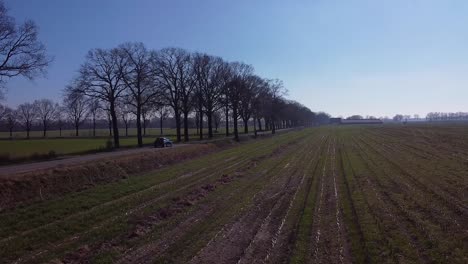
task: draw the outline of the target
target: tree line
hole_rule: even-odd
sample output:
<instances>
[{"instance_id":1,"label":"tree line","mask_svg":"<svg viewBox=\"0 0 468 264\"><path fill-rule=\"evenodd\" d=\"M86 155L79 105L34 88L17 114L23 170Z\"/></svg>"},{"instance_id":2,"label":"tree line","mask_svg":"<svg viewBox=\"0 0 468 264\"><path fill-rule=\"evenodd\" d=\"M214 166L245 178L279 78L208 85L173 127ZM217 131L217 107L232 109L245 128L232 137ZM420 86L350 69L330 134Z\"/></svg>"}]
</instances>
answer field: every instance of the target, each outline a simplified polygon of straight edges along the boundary
<instances>
[{"instance_id":1,"label":"tree line","mask_svg":"<svg viewBox=\"0 0 468 264\"><path fill-rule=\"evenodd\" d=\"M191 52L178 48L166 48L159 50L149 50L141 43L125 43L110 49L94 49L89 51L76 76L65 89L62 103L58 104L49 99L44 99L22 104L15 109L3 107L1 118L11 132L15 124L20 125L26 132L28 138L34 123L41 125L45 137L51 123L60 128L65 122L72 123L78 136L80 126L87 120L91 120L95 131L96 121L103 115L107 117L115 147L119 147L119 128L123 125L127 128L130 121L136 123L138 145L142 147L144 131L149 115L158 117L161 123L170 116L175 120L176 141L189 141L190 120L195 120L200 139L213 137L213 128L218 128L223 120L226 136L232 135L237 141L239 137L239 125L241 121L245 133L249 132L249 124L253 124L254 133L260 130L271 130L274 134L276 129L299 126L311 125L318 116L308 108L295 101L286 99L287 91L280 80L263 78L257 75L251 65L239 62L228 62L219 57L197 52ZM207 136L203 133L205 124L207 128Z\"/></svg>"},{"instance_id":2,"label":"tree line","mask_svg":"<svg viewBox=\"0 0 468 264\"><path fill-rule=\"evenodd\" d=\"M431 112L426 115L426 120L431 121L467 121L468 119L468 113L464 112L452 112L448 113L442 112Z\"/></svg>"},{"instance_id":3,"label":"tree line","mask_svg":"<svg viewBox=\"0 0 468 264\"><path fill-rule=\"evenodd\" d=\"M227 137L231 134L229 121L232 120L232 132L235 139L239 139L238 122L244 122L244 132L248 132L248 122L253 119L254 131L267 129L273 132L278 128L312 124L314 114L310 109L294 101L285 99L287 92L280 80L263 78L255 74L253 66L239 62L228 62L219 57L197 52L191 52L178 48L166 48L159 50L149 50L141 43L124 43L115 48L107 49L94 49L89 51L84 62L79 68L78 75L65 90L65 96L70 101L69 108L82 102L92 101L108 112L111 123L115 146L119 147L119 114L126 112L135 116L138 146L142 146L142 123L145 113L152 111L169 111L175 120L177 141L189 141L189 120L192 115L196 117L200 140L204 138L203 129L204 122L208 127L208 139L213 137L214 116L223 113Z\"/></svg>"}]
</instances>

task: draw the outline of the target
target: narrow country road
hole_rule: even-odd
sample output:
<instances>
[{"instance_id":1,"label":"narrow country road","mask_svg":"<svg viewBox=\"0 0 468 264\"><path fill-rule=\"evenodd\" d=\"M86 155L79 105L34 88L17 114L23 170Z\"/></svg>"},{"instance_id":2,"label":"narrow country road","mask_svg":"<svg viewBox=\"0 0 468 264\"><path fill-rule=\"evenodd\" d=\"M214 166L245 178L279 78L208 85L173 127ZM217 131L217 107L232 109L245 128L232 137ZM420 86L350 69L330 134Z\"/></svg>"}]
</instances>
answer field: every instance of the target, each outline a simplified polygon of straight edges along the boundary
<instances>
[{"instance_id":1,"label":"narrow country road","mask_svg":"<svg viewBox=\"0 0 468 264\"><path fill-rule=\"evenodd\" d=\"M163 151L166 149L162 148L155 148L151 147L135 148L115 151L81 155L77 156L73 156L63 157L59 159L55 160L46 161L23 164L9 165L0 167L0 178L4 178L11 175L25 173L37 170L41 170L65 166L82 164L82 163L99 160L124 156L138 154L146 152ZM174 144L173 148L177 148L185 146L189 144Z\"/></svg>"},{"instance_id":2,"label":"narrow country road","mask_svg":"<svg viewBox=\"0 0 468 264\"><path fill-rule=\"evenodd\" d=\"M10 176L29 172L37 170L41 170L65 166L82 164L82 163L104 159L119 157L147 152L161 151L165 149L156 149L151 146L147 146L142 148L136 148L112 151L113 152L104 152L92 154L88 154L72 156L64 156L54 160L33 162L33 163L16 164L14 165L0 166L0 178L5 178ZM293 129L287 128L289 129L278 129L276 133L282 133L291 131ZM181 147L198 143L193 142L188 144L174 144L174 147ZM200 141L199 143L208 143L212 141L225 140L226 138L221 139L207 140ZM270 131L265 131L261 132L258 132L258 135L265 135L271 133ZM239 137L244 137L253 135L253 132L248 135L243 134Z\"/></svg>"}]
</instances>

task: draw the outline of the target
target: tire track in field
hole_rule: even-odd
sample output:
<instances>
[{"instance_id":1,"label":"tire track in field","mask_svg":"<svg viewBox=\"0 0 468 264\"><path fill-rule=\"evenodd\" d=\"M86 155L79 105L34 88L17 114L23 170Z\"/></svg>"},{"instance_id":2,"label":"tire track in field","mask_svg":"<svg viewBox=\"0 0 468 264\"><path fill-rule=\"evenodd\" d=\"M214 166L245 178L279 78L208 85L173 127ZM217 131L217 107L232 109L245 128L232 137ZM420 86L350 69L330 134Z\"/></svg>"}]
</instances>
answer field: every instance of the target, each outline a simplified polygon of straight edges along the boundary
<instances>
[{"instance_id":1,"label":"tire track in field","mask_svg":"<svg viewBox=\"0 0 468 264\"><path fill-rule=\"evenodd\" d=\"M290 158L288 163L275 173L277 174L276 178L263 188L263 190L254 195L255 204L236 220L224 227L217 233L213 239L192 258L191 263L224 263L261 262L266 255L272 242L272 238L278 230L277 226L281 226L282 217L285 213L293 196L301 182L302 177L298 175L298 164L303 157L307 148L302 147L301 151ZM254 259L250 259L253 252L258 253L253 255ZM219 254L213 255L214 251Z\"/></svg>"},{"instance_id":2,"label":"tire track in field","mask_svg":"<svg viewBox=\"0 0 468 264\"><path fill-rule=\"evenodd\" d=\"M299 185L289 205L285 215L282 220L281 224L278 228L271 241L271 244L263 261L265 263L284 263L292 254L292 248L289 244L295 240L298 225L301 218L290 214L296 200L297 194L301 191L307 192L304 201L306 201L308 196L308 191L310 190L314 173L318 163L318 157L322 148L324 136L321 136L317 146L316 144L311 144L311 148L316 147L310 159L306 158L305 160L308 161L304 167L303 165L303 176ZM286 221L290 218L294 225L284 228ZM300 208L297 213L303 212L306 203L302 203ZM310 184L304 184L305 180L307 177L311 178ZM312 168L312 177L308 176Z\"/></svg>"},{"instance_id":3,"label":"tire track in field","mask_svg":"<svg viewBox=\"0 0 468 264\"><path fill-rule=\"evenodd\" d=\"M336 168L336 137L333 141L332 158L332 165L333 185L334 189L335 211L335 216L337 229L339 233L340 257L340 263L351 263L350 252L350 247L347 242L346 237L346 233L344 225L341 214L340 198L339 197L336 181L337 180L336 173L337 175Z\"/></svg>"},{"instance_id":4,"label":"tire track in field","mask_svg":"<svg viewBox=\"0 0 468 264\"><path fill-rule=\"evenodd\" d=\"M138 263L147 263L152 262L154 258L164 255L164 253L171 245L171 243L167 243L168 241L158 239L158 240L139 248L132 250L127 257L126 257L117 263L127 263L134 262L136 259ZM221 233L223 233L228 227L225 225L216 233L214 238L210 241L209 241L207 245L213 245L213 241L220 237ZM259 193L256 193L252 199L257 201L254 207L257 211L261 209L258 202L263 200L259 198ZM268 201L271 204L275 199L278 195L278 193L274 194L270 194ZM177 239L171 239L174 243L184 235L179 233L179 227L174 231L177 232ZM273 183L277 183L277 181L282 178L277 175L270 179ZM277 165L269 169L267 172L270 172L282 163L278 163ZM265 191L269 185L265 185L260 193ZM222 207L215 210L218 211L223 211ZM229 206L225 204L221 206ZM207 214L204 218L209 216ZM284 165L282 168L284 169ZM186 228L189 229L190 227ZM193 225L193 223L190 224Z\"/></svg>"},{"instance_id":5,"label":"tire track in field","mask_svg":"<svg viewBox=\"0 0 468 264\"><path fill-rule=\"evenodd\" d=\"M277 257L287 254L287 249L277 248L277 251L274 251L276 246L279 241L281 233L285 224L290 211L295 201L297 194L302 187L306 176L307 169L315 158L319 151L311 151L310 144L309 144L307 153L299 159L306 161L306 165L301 166L301 169L296 172L297 176L296 180L300 178L299 184L292 189L287 197L283 196L285 199L279 202L279 206L270 212L269 216L265 219L249 245L244 251L245 252L239 259L237 263L265 263L270 261L270 257L272 253L276 253ZM297 166L301 163L297 162L291 166ZM289 241L281 241L283 245ZM272 263L277 263L278 261L271 260ZM290 162L286 165L289 166Z\"/></svg>"},{"instance_id":6,"label":"tire track in field","mask_svg":"<svg viewBox=\"0 0 468 264\"><path fill-rule=\"evenodd\" d=\"M349 222L349 226L347 226L346 230L349 231L348 236L350 236L350 251L354 242L354 247L353 252L350 252L351 258L353 262L366 263L370 263L370 257L368 249L366 245L362 226L361 219L356 209L356 200L354 196L353 198L351 187L352 181L355 177L355 171L351 166L351 173L347 176L345 168L345 159L348 165L351 163L348 154L343 150L345 145L341 142L339 150L340 155L341 177L343 184L344 193L345 199L343 199L343 204L349 206L350 212L347 218ZM343 211L343 218L342 219L347 217Z\"/></svg>"},{"instance_id":7,"label":"tire track in field","mask_svg":"<svg viewBox=\"0 0 468 264\"><path fill-rule=\"evenodd\" d=\"M321 231L322 209L323 203L324 185L324 181L326 169L326 163L328 160L329 153L330 147L330 143L328 142L326 154L324 164L322 169L322 173L320 179L320 185L319 194L318 207L316 207L314 215L315 215L312 226L312 233L316 235L314 235L314 239L313 241L314 243L312 247L313 251L312 251L316 261L318 262L319 245L321 236Z\"/></svg>"},{"instance_id":8,"label":"tire track in field","mask_svg":"<svg viewBox=\"0 0 468 264\"><path fill-rule=\"evenodd\" d=\"M344 224L341 218L338 189L336 185L336 138L329 139L325 158L320 179L319 197L318 202L314 216L312 227L312 234L314 234L314 238L312 241L312 257L308 260L314 263L351 263L348 243L346 239L346 233L344 228Z\"/></svg>"}]
</instances>

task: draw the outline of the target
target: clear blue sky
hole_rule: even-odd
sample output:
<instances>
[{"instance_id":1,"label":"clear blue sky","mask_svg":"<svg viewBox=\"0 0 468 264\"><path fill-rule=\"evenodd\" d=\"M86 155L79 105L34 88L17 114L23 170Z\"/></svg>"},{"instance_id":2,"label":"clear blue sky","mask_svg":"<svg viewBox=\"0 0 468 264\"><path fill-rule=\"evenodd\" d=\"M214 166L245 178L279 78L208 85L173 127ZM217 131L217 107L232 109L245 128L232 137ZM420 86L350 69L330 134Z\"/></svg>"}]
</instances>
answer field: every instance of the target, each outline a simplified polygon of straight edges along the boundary
<instances>
[{"instance_id":1,"label":"clear blue sky","mask_svg":"<svg viewBox=\"0 0 468 264\"><path fill-rule=\"evenodd\" d=\"M74 76L87 51L92 48L110 48L127 41L140 41L155 49L170 46L182 47L192 51L201 51L220 56L228 60L237 60L252 64L260 76L282 79L289 90L289 97L299 101L315 111L322 110L335 116L357 114L383 116L392 116L397 113L425 115L428 111L468 111L468 1L395 0L341 1L324 0L284 1L226 1L212 0L208 1L98 0L5 0L5 4L17 21L23 21L27 18L33 19L40 27L40 38L46 45L50 54L55 57L47 77L32 82L21 79L10 81L8 85L7 104L14 106L23 102L45 97L59 100L63 88Z\"/></svg>"}]
</instances>

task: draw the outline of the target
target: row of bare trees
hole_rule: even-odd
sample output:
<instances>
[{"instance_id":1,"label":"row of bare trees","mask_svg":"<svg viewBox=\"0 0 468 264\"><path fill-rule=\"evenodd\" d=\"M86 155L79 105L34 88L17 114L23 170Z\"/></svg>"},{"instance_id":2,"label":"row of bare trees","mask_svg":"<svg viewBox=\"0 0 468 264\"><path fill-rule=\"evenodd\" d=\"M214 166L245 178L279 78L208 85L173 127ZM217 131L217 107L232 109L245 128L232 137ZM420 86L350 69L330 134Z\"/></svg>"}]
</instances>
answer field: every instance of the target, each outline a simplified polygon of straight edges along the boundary
<instances>
[{"instance_id":1,"label":"row of bare trees","mask_svg":"<svg viewBox=\"0 0 468 264\"><path fill-rule=\"evenodd\" d=\"M49 99L44 99L36 100L32 103L27 102L19 105L16 109L11 108L6 106L0 105L0 124L6 127L10 134L10 138L12 138L14 129L18 127L22 128L26 133L26 138L30 139L30 133L34 126L42 127L43 137L47 137L47 132L52 125L60 130L60 137L62 128L67 123L72 123L76 131L76 136L78 136L79 127L83 123L91 108L86 101L73 98L65 98L62 104L56 103Z\"/></svg>"},{"instance_id":2,"label":"row of bare trees","mask_svg":"<svg viewBox=\"0 0 468 264\"><path fill-rule=\"evenodd\" d=\"M252 66L238 62L226 62L221 58L202 53L192 53L180 48L167 48L155 51L149 50L141 43L126 43L111 49L94 49L88 52L85 61L81 66L77 76L65 90L65 97L77 102L92 101L104 108L109 116L115 146L119 147L119 121L127 122L125 116L119 117L119 113L123 115L130 114L135 115L138 145L142 146L144 114L148 112L157 112L169 108L175 121L177 141L189 141L189 121L195 114L200 138L204 138L202 126L206 123L208 127L208 139L213 137L214 116L222 110L226 127L226 135L230 136L231 119L235 139L239 140L238 121L244 122L244 131L248 133L249 121L255 123L255 131L262 130L262 126L275 132L275 128L303 125L312 122L314 113L298 103L284 99L286 92L281 81L265 79L255 74Z\"/></svg>"},{"instance_id":3,"label":"row of bare trees","mask_svg":"<svg viewBox=\"0 0 468 264\"><path fill-rule=\"evenodd\" d=\"M431 121L464 121L468 120L468 113L464 112L453 112L449 113L441 112L431 112L426 115L426 120Z\"/></svg>"}]
</instances>

